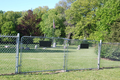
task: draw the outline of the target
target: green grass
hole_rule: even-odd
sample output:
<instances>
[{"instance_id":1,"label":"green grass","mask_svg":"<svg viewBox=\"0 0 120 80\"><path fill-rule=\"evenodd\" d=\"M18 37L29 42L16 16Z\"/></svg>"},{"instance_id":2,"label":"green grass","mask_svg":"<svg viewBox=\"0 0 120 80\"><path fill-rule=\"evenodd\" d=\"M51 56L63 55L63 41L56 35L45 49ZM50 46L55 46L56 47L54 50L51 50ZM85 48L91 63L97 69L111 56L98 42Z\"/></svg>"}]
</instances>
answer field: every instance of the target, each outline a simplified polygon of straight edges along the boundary
<instances>
[{"instance_id":1,"label":"green grass","mask_svg":"<svg viewBox=\"0 0 120 80\"><path fill-rule=\"evenodd\" d=\"M79 71L66 72L62 73L58 73L54 74L56 73L51 74L47 74L47 72L45 73L34 73L24 74L10 75L4 75L0 76L0 80L120 80L120 69L118 68L113 68L115 69L110 69L96 70Z\"/></svg>"},{"instance_id":2,"label":"green grass","mask_svg":"<svg viewBox=\"0 0 120 80\"><path fill-rule=\"evenodd\" d=\"M32 45L28 45L29 48L30 46L30 50L22 50L22 58L21 56L22 62L20 68L20 72L29 72L34 71L51 70L60 69L64 69L63 64L64 66L64 52L67 52L67 49L63 49L63 46L57 45L57 47L55 48L48 48L44 49L40 47L37 48L39 49L34 49L35 44L30 44ZM80 69L93 68L97 68L97 64L98 60L97 59L97 55L95 53L95 47L91 47L88 49L83 49L77 50L77 46L69 46L68 49L68 53L66 53L66 59L67 57L66 66L67 70ZM7 51L4 51L7 53L0 53L0 74L13 73L15 72L15 59L16 54L11 52L13 51L11 48L8 54ZM119 61L113 61L102 59L101 60L101 67L109 67L120 66ZM26 45L23 45L24 49ZM7 50L7 49L4 48L4 50Z\"/></svg>"}]
</instances>

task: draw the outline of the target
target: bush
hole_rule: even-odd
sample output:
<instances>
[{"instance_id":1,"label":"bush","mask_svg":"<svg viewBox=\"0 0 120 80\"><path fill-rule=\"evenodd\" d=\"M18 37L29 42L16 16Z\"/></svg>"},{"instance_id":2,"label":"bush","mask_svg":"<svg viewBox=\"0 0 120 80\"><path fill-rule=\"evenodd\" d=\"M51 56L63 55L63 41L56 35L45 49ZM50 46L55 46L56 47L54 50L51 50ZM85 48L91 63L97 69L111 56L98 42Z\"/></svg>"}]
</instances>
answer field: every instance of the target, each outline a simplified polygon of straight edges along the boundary
<instances>
[{"instance_id":1,"label":"bush","mask_svg":"<svg viewBox=\"0 0 120 80\"><path fill-rule=\"evenodd\" d=\"M102 44L101 52L101 56L100 54L101 58L106 58L112 60L120 60L120 47L118 45L108 44ZM95 50L96 54L98 54L98 48L97 46Z\"/></svg>"}]
</instances>

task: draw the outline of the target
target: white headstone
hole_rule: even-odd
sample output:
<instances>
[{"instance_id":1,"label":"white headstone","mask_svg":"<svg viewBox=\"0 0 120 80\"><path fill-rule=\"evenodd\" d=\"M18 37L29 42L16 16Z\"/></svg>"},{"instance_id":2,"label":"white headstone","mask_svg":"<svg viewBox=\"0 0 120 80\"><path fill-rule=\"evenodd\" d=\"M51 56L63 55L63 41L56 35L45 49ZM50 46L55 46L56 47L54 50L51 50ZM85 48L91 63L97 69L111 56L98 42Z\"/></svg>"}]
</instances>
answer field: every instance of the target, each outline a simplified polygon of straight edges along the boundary
<instances>
[{"instance_id":1,"label":"white headstone","mask_svg":"<svg viewBox=\"0 0 120 80\"><path fill-rule=\"evenodd\" d=\"M56 43L53 43L53 47L56 47Z\"/></svg>"},{"instance_id":2,"label":"white headstone","mask_svg":"<svg viewBox=\"0 0 120 80\"><path fill-rule=\"evenodd\" d=\"M35 49L37 49L37 45L35 45Z\"/></svg>"},{"instance_id":3,"label":"white headstone","mask_svg":"<svg viewBox=\"0 0 120 80\"><path fill-rule=\"evenodd\" d=\"M80 50L80 46L79 44L77 50Z\"/></svg>"},{"instance_id":4,"label":"white headstone","mask_svg":"<svg viewBox=\"0 0 120 80\"><path fill-rule=\"evenodd\" d=\"M11 46L6 45L5 48L9 48Z\"/></svg>"}]
</instances>

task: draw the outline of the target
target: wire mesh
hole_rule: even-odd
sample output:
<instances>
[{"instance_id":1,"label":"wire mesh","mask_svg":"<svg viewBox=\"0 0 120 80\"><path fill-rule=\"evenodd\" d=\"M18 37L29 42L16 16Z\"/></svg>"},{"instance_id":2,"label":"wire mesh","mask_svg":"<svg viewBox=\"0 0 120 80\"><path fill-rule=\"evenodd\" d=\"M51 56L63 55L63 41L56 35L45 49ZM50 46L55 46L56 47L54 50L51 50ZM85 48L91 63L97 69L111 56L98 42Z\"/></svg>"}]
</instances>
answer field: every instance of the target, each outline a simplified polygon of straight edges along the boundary
<instances>
[{"instance_id":1,"label":"wire mesh","mask_svg":"<svg viewBox=\"0 0 120 80\"><path fill-rule=\"evenodd\" d=\"M20 72L30 72L37 71L35 72L39 71L52 70L64 70L64 54L66 51L65 42L64 44L64 39L52 38L37 37L31 36L33 37L28 36L24 36L23 38L22 36L21 43L21 57L20 66L21 64L20 68Z\"/></svg>"},{"instance_id":2,"label":"wire mesh","mask_svg":"<svg viewBox=\"0 0 120 80\"><path fill-rule=\"evenodd\" d=\"M3 36L5 35L0 35L0 74L14 73L15 71L15 59L16 53L15 55L16 51L16 37L14 36L15 37L11 36L5 36L7 35Z\"/></svg>"},{"instance_id":3,"label":"wire mesh","mask_svg":"<svg viewBox=\"0 0 120 80\"><path fill-rule=\"evenodd\" d=\"M68 45L69 45L68 48L69 51L68 54L67 58L68 56L67 61L67 70L83 69L92 69L97 68L98 56L96 52L96 47L98 50L98 42L94 41L82 40L69 40Z\"/></svg>"},{"instance_id":4,"label":"wire mesh","mask_svg":"<svg viewBox=\"0 0 120 80\"><path fill-rule=\"evenodd\" d=\"M109 67L120 67L120 44L118 43L103 43L102 46L101 53L101 57L100 66L101 68L106 67L106 68Z\"/></svg>"}]
</instances>

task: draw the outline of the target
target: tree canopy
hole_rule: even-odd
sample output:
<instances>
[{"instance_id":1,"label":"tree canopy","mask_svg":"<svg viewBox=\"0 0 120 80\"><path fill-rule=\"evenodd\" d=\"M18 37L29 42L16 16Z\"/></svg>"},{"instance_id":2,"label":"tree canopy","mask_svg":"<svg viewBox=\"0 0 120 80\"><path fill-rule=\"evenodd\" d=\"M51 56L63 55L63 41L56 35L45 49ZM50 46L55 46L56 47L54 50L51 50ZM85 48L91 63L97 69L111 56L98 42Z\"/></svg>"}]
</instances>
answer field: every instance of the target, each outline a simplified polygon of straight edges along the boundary
<instances>
[{"instance_id":1,"label":"tree canopy","mask_svg":"<svg viewBox=\"0 0 120 80\"><path fill-rule=\"evenodd\" d=\"M22 36L26 35L31 36L29 35L38 36L44 36L42 35L49 37L65 37L71 39L82 39L86 38L87 39L98 40L102 39L103 41L110 42L119 42L120 40L120 28L119 30L120 26L120 0L61 0L56 4L55 8L51 9L50 10L48 6L44 6L42 7L40 6L32 10L16 12L12 11L9 11L5 12L1 10L0 13L0 34L15 34L19 32L21 35ZM54 19L55 28L53 28L53 21Z\"/></svg>"}]
</instances>

